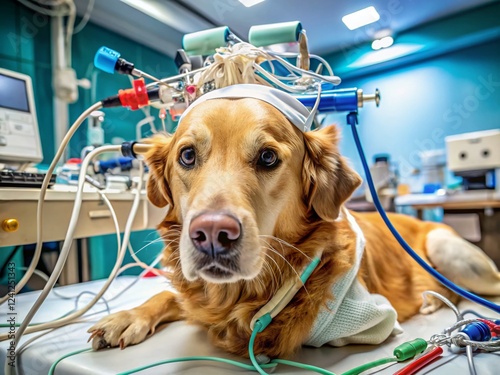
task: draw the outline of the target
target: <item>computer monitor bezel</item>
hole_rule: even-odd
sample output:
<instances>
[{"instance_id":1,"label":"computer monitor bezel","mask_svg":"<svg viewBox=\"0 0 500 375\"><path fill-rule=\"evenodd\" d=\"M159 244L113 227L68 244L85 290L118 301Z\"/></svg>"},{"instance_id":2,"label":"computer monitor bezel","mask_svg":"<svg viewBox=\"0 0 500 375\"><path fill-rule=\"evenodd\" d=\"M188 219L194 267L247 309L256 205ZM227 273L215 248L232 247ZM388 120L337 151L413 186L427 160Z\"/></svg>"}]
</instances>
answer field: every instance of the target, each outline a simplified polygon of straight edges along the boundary
<instances>
[{"instance_id":1,"label":"computer monitor bezel","mask_svg":"<svg viewBox=\"0 0 500 375\"><path fill-rule=\"evenodd\" d=\"M16 162L20 163L39 162L43 160L43 154L38 124L38 120L36 110L32 80L30 76L28 75L2 68L0 68L0 74L5 76L24 81L25 85L29 109L29 113L32 118L32 122L34 129L36 153L37 154L24 157L19 155L9 155L8 152L5 152L0 145L0 163ZM2 107L0 105L0 110L4 109L18 111L26 114L27 112L22 111L10 108Z\"/></svg>"}]
</instances>

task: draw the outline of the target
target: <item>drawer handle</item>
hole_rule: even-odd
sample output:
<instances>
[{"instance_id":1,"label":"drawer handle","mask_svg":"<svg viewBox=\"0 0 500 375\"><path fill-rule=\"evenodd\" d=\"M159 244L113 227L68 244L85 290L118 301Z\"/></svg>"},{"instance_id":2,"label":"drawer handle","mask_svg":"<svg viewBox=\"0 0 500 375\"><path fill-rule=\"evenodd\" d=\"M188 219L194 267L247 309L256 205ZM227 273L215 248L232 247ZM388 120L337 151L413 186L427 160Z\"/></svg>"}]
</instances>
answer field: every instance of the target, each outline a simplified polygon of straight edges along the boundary
<instances>
[{"instance_id":1,"label":"drawer handle","mask_svg":"<svg viewBox=\"0 0 500 375\"><path fill-rule=\"evenodd\" d=\"M106 218L110 218L111 216L111 212L108 210L96 210L94 211L89 211L89 217L92 219Z\"/></svg>"}]
</instances>

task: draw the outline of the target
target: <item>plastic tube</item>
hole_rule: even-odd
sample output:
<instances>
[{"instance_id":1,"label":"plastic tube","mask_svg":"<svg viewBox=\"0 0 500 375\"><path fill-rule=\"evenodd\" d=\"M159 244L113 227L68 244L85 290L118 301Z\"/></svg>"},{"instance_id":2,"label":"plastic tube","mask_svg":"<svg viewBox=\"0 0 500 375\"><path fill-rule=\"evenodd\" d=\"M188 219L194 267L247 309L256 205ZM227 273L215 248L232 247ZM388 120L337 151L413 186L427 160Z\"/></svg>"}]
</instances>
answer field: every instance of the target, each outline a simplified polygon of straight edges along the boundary
<instances>
[{"instance_id":1,"label":"plastic tube","mask_svg":"<svg viewBox=\"0 0 500 375\"><path fill-rule=\"evenodd\" d=\"M226 45L230 32L229 28L226 26L210 29L192 33L184 35L182 42L182 47L188 55L205 55L212 54L215 49Z\"/></svg>"},{"instance_id":2,"label":"plastic tube","mask_svg":"<svg viewBox=\"0 0 500 375\"><path fill-rule=\"evenodd\" d=\"M299 21L290 21L292 22L287 22L252 26L249 31L248 39L251 44L257 47L281 43L297 42L303 27Z\"/></svg>"}]
</instances>

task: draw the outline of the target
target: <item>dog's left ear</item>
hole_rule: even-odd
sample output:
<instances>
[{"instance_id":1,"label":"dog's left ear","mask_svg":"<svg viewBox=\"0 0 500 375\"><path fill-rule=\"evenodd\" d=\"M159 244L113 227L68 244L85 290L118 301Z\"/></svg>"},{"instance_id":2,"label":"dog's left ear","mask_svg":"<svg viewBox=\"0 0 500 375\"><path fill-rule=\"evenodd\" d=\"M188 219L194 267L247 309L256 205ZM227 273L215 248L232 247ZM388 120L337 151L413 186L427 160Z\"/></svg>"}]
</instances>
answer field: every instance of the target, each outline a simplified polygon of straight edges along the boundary
<instances>
[{"instance_id":1,"label":"dog's left ear","mask_svg":"<svg viewBox=\"0 0 500 375\"><path fill-rule=\"evenodd\" d=\"M338 148L338 143L339 137L337 128L334 126L329 126L319 130L304 133L305 153L302 175L304 194L309 209L313 209L321 219L328 221L333 221L338 217L341 206L361 183L362 181L359 175L349 167L346 161L340 154Z\"/></svg>"}]
</instances>

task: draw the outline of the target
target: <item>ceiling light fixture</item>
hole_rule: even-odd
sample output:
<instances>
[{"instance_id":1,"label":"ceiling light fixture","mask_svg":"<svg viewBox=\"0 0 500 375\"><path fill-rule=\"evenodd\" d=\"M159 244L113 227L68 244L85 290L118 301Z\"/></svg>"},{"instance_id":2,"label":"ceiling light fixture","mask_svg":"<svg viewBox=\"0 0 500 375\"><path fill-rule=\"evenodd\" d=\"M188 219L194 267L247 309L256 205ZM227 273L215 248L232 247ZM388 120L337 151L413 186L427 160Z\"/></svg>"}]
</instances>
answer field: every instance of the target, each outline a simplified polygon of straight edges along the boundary
<instances>
[{"instance_id":1,"label":"ceiling light fixture","mask_svg":"<svg viewBox=\"0 0 500 375\"><path fill-rule=\"evenodd\" d=\"M380 19L380 15L373 6L371 6L349 14L342 17L343 23L351 30L353 30L377 21Z\"/></svg>"},{"instance_id":2,"label":"ceiling light fixture","mask_svg":"<svg viewBox=\"0 0 500 375\"><path fill-rule=\"evenodd\" d=\"M166 2L162 0L121 0L122 2L156 20L175 29L184 34L193 32L213 27L213 25L181 7L174 2Z\"/></svg>"},{"instance_id":3,"label":"ceiling light fixture","mask_svg":"<svg viewBox=\"0 0 500 375\"><path fill-rule=\"evenodd\" d=\"M372 42L372 49L377 50L390 47L394 43L394 39L390 36L387 36L380 39L377 39Z\"/></svg>"},{"instance_id":4,"label":"ceiling light fixture","mask_svg":"<svg viewBox=\"0 0 500 375\"><path fill-rule=\"evenodd\" d=\"M241 3L246 7L251 7L255 5L264 1L265 0L237 0Z\"/></svg>"}]
</instances>

